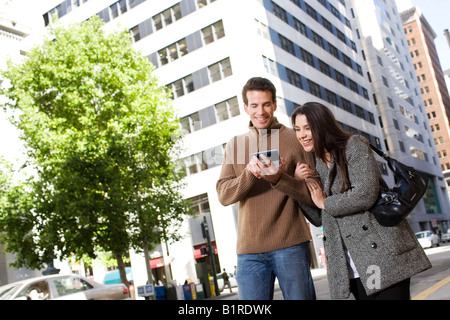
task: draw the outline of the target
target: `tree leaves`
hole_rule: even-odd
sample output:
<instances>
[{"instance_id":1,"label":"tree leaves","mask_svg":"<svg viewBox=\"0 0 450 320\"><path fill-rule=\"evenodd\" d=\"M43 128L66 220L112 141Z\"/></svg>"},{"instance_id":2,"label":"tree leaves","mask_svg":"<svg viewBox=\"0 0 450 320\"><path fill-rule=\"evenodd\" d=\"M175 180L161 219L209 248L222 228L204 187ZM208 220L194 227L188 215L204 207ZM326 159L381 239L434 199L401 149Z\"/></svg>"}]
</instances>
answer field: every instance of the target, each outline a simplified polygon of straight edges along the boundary
<instances>
[{"instance_id":1,"label":"tree leaves","mask_svg":"<svg viewBox=\"0 0 450 320\"><path fill-rule=\"evenodd\" d=\"M9 99L6 107L19 112L15 124L23 133L22 137L26 143L29 156L37 172L33 182L27 185L31 191L23 198L30 200L26 203L19 203L17 197L8 203L17 210L28 211L27 217L34 226L21 222L17 215L13 219L18 225L2 217L3 224L10 229L17 228L24 241L26 232L32 232L33 238L26 248L20 247L18 237L13 240L7 239L9 250L19 255L18 264L37 267L48 260L48 256L65 258L71 256L81 257L85 254L93 258L99 248L113 252L114 256L123 255L132 247L137 249L141 247L144 239L159 243L162 234L178 237L177 228L188 210L188 204L180 195L182 185L176 173L173 155L177 153L175 137L180 136L178 124L167 93L152 73L153 68L148 59L133 49L128 31L105 32L100 18L96 16L86 22L64 27L58 24L50 28L50 38L32 50L22 64L9 64L4 76L12 85L1 92ZM16 189L15 195L25 195ZM1 213L8 212L2 206Z\"/></svg>"}]
</instances>

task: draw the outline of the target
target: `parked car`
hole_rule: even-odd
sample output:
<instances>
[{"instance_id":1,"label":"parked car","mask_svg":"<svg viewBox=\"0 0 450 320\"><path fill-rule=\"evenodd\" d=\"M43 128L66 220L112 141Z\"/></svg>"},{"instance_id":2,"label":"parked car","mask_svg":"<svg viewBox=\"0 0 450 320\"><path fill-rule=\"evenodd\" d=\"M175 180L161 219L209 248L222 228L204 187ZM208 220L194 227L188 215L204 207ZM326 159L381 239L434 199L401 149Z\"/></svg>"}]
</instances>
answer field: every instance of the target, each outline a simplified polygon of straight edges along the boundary
<instances>
[{"instance_id":1,"label":"parked car","mask_svg":"<svg viewBox=\"0 0 450 320\"><path fill-rule=\"evenodd\" d=\"M217 279L218 287L221 293L224 289L224 281L222 277L222 276L221 272L220 274L217 274ZM229 277L229 282L230 280L231 287L237 287L237 281L235 277L232 273L227 273ZM228 290L228 285L227 288Z\"/></svg>"},{"instance_id":2,"label":"parked car","mask_svg":"<svg viewBox=\"0 0 450 320\"><path fill-rule=\"evenodd\" d=\"M429 230L425 230L427 231L423 231L415 233L416 236L420 244L423 248L430 248L434 246L432 245L436 245L439 246L439 237L438 235L433 233Z\"/></svg>"},{"instance_id":3,"label":"parked car","mask_svg":"<svg viewBox=\"0 0 450 320\"><path fill-rule=\"evenodd\" d=\"M442 234L441 237L441 242L445 242L450 241L450 232L449 232L450 230L448 230L447 233Z\"/></svg>"},{"instance_id":4,"label":"parked car","mask_svg":"<svg viewBox=\"0 0 450 320\"><path fill-rule=\"evenodd\" d=\"M92 300L115 300L130 299L128 288L122 283L118 284L104 285L76 274L59 275L53 275L37 277L24 280L5 285L0 287L0 300Z\"/></svg>"}]
</instances>

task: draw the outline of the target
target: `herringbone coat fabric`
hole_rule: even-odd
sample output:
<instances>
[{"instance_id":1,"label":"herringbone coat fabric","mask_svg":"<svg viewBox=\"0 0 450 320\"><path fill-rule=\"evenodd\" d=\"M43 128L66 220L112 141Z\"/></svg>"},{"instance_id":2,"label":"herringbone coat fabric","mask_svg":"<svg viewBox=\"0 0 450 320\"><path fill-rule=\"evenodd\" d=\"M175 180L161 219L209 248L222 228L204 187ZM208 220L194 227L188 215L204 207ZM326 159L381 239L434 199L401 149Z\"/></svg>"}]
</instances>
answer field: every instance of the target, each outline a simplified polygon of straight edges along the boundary
<instances>
[{"instance_id":1,"label":"herringbone coat fabric","mask_svg":"<svg viewBox=\"0 0 450 320\"><path fill-rule=\"evenodd\" d=\"M348 172L351 188L341 194L343 177L340 170L333 161L329 167L321 160L316 157L316 169L320 176L324 191L327 196L325 203L325 210L300 205L305 216L316 226L323 225L323 240L325 252L329 285L331 298L336 299L346 299L350 296L349 277L345 246L353 260L367 294L371 295L425 270L431 268L431 264L417 240L406 219L394 227L382 227L368 210L376 201L378 194L380 173L373 153L366 139L356 135L351 137L347 143L346 154Z\"/></svg>"}]
</instances>

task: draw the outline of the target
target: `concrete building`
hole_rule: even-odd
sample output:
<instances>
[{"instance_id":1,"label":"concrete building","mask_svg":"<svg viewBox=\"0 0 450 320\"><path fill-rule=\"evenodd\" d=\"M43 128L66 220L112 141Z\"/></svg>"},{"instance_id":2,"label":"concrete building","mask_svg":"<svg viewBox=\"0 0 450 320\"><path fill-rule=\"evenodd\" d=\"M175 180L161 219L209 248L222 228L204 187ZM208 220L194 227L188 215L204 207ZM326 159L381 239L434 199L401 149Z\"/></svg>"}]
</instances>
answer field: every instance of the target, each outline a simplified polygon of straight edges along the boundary
<instances>
[{"instance_id":1,"label":"concrete building","mask_svg":"<svg viewBox=\"0 0 450 320\"><path fill-rule=\"evenodd\" d=\"M384 137L384 146L388 154L406 164L428 174L429 178L429 184L426 194L413 211L408 219L414 231L431 229L437 232L439 227L446 231L450 217L450 208L448 196L431 129L423 99L404 31L402 20L394 1L368 0L353 0L352 14L356 25L358 36L361 40L375 101Z\"/></svg>"},{"instance_id":2,"label":"concrete building","mask_svg":"<svg viewBox=\"0 0 450 320\"><path fill-rule=\"evenodd\" d=\"M447 188L447 194L450 194L450 125L449 121L450 113L450 99L447 87L445 83L444 76L434 42L436 35L434 31L422 13L419 7L415 7L401 13L404 29L420 88L429 121L441 167ZM443 222L449 219L447 216L442 220L437 218L437 222L441 231L445 232L449 225Z\"/></svg>"}]
</instances>

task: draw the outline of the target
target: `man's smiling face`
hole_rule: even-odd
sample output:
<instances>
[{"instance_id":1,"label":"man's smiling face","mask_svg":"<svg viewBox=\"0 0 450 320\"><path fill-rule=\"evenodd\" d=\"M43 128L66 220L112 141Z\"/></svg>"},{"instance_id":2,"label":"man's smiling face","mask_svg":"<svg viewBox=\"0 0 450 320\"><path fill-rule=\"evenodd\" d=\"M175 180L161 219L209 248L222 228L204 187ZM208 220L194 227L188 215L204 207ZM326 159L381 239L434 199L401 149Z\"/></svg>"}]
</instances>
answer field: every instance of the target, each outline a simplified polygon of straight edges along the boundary
<instances>
[{"instance_id":1,"label":"man's smiling face","mask_svg":"<svg viewBox=\"0 0 450 320\"><path fill-rule=\"evenodd\" d=\"M269 91L252 91L247 92L248 105L244 104L244 108L246 113L250 116L250 119L256 129L267 129L270 125L274 117L274 112L276 111L277 107L276 101L273 101L272 93Z\"/></svg>"}]
</instances>

